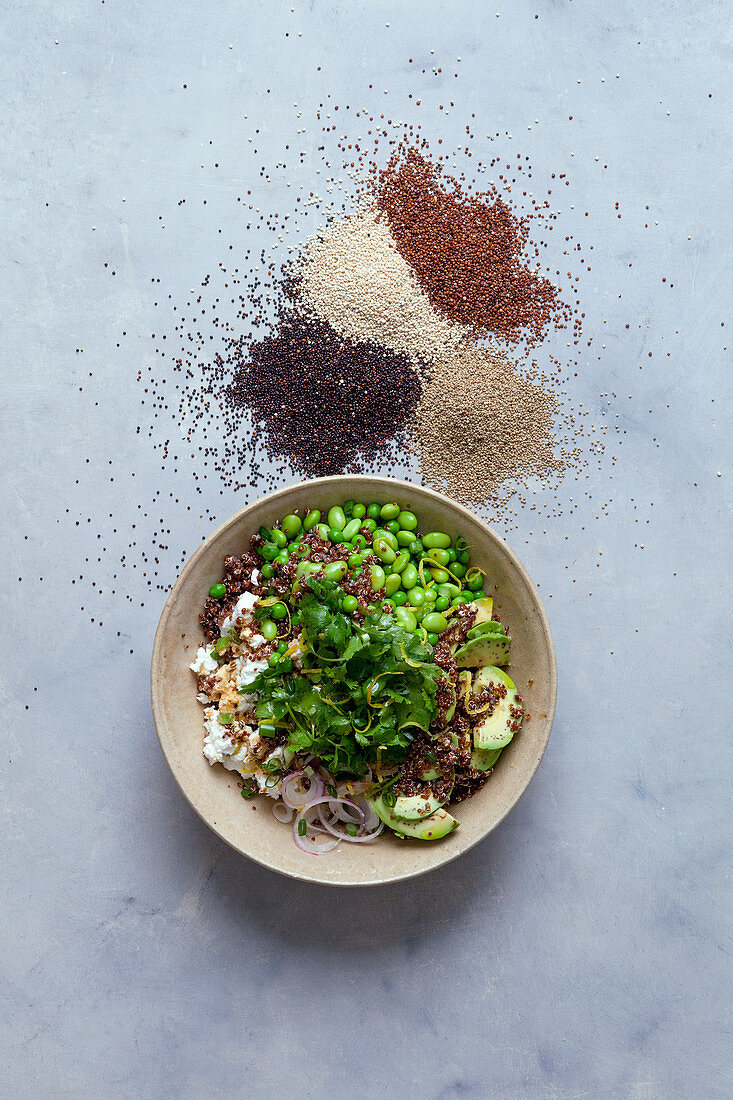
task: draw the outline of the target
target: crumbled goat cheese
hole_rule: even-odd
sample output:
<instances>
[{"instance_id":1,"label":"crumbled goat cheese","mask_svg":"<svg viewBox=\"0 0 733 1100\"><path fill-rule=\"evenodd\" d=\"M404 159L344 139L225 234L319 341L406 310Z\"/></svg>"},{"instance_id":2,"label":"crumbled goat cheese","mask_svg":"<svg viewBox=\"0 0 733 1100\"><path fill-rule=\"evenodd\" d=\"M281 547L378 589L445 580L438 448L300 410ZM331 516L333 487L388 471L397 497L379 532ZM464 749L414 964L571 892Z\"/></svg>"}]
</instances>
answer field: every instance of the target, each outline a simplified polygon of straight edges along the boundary
<instances>
[{"instance_id":1,"label":"crumbled goat cheese","mask_svg":"<svg viewBox=\"0 0 733 1100\"><path fill-rule=\"evenodd\" d=\"M209 652L203 647L199 647L194 661L190 666L191 670L197 674L215 672L218 668L218 662L211 657Z\"/></svg>"}]
</instances>

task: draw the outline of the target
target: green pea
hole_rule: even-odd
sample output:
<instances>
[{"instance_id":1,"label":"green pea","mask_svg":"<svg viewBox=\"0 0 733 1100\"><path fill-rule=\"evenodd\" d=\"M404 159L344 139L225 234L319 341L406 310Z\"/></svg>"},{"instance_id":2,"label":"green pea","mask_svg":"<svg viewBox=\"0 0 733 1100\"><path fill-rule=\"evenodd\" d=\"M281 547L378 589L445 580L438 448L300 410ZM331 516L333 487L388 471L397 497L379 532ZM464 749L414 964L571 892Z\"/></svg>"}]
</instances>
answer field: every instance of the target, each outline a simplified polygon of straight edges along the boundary
<instances>
[{"instance_id":1,"label":"green pea","mask_svg":"<svg viewBox=\"0 0 733 1100\"><path fill-rule=\"evenodd\" d=\"M326 524L322 523L318 523L315 528L316 532L320 538L324 541L328 541L329 532L329 528Z\"/></svg>"},{"instance_id":2,"label":"green pea","mask_svg":"<svg viewBox=\"0 0 733 1100\"><path fill-rule=\"evenodd\" d=\"M414 536L412 532L400 529L395 536L400 547L408 548L414 540Z\"/></svg>"},{"instance_id":3,"label":"green pea","mask_svg":"<svg viewBox=\"0 0 733 1100\"><path fill-rule=\"evenodd\" d=\"M395 562L396 558L395 551L384 538L375 538L373 545L373 552L380 560L386 564L391 565Z\"/></svg>"},{"instance_id":4,"label":"green pea","mask_svg":"<svg viewBox=\"0 0 733 1100\"><path fill-rule=\"evenodd\" d=\"M385 528L377 528L374 533L374 539L384 539L392 548L396 552L398 551L399 545L394 534Z\"/></svg>"},{"instance_id":5,"label":"green pea","mask_svg":"<svg viewBox=\"0 0 733 1100\"><path fill-rule=\"evenodd\" d=\"M445 569L439 568L430 568L429 571L434 580L439 584L446 584L449 580L449 574Z\"/></svg>"},{"instance_id":6,"label":"green pea","mask_svg":"<svg viewBox=\"0 0 733 1100\"><path fill-rule=\"evenodd\" d=\"M396 557L392 566L392 572L398 574L402 572L410 562L410 558L409 553L403 550Z\"/></svg>"},{"instance_id":7,"label":"green pea","mask_svg":"<svg viewBox=\"0 0 733 1100\"><path fill-rule=\"evenodd\" d=\"M398 574L394 573L391 573L386 576L385 583L385 589L387 597L392 597L400 588L400 578Z\"/></svg>"},{"instance_id":8,"label":"green pea","mask_svg":"<svg viewBox=\"0 0 733 1100\"><path fill-rule=\"evenodd\" d=\"M275 570L270 563L266 563L261 566L260 572L262 576L266 579L272 579L275 575Z\"/></svg>"},{"instance_id":9,"label":"green pea","mask_svg":"<svg viewBox=\"0 0 733 1100\"><path fill-rule=\"evenodd\" d=\"M397 520L391 520L385 523L385 529L391 533L396 537L400 529Z\"/></svg>"},{"instance_id":10,"label":"green pea","mask_svg":"<svg viewBox=\"0 0 733 1100\"><path fill-rule=\"evenodd\" d=\"M278 553L278 549L272 542L267 542L257 548L258 555L266 561L274 561Z\"/></svg>"},{"instance_id":11,"label":"green pea","mask_svg":"<svg viewBox=\"0 0 733 1100\"><path fill-rule=\"evenodd\" d=\"M280 664L281 656L279 652L275 651L269 658L268 663L270 667L274 667Z\"/></svg>"},{"instance_id":12,"label":"green pea","mask_svg":"<svg viewBox=\"0 0 733 1100\"><path fill-rule=\"evenodd\" d=\"M349 556L347 563L349 568L355 570L361 568L363 561L362 555L358 553L354 553Z\"/></svg>"},{"instance_id":13,"label":"green pea","mask_svg":"<svg viewBox=\"0 0 733 1100\"><path fill-rule=\"evenodd\" d=\"M418 523L417 517L411 511L400 511L397 518L400 528L406 532L412 532L416 530Z\"/></svg>"},{"instance_id":14,"label":"green pea","mask_svg":"<svg viewBox=\"0 0 733 1100\"><path fill-rule=\"evenodd\" d=\"M467 566L470 562L470 552L467 550L462 550L457 553L457 562Z\"/></svg>"},{"instance_id":15,"label":"green pea","mask_svg":"<svg viewBox=\"0 0 733 1100\"><path fill-rule=\"evenodd\" d=\"M417 628L417 619L413 612L409 611L403 607L397 607L395 611L395 618L404 629L409 632L414 632Z\"/></svg>"},{"instance_id":16,"label":"green pea","mask_svg":"<svg viewBox=\"0 0 733 1100\"><path fill-rule=\"evenodd\" d=\"M209 592L209 596L215 599L220 599L226 596L227 591L226 586L222 583L218 583L211 586Z\"/></svg>"},{"instance_id":17,"label":"green pea","mask_svg":"<svg viewBox=\"0 0 733 1100\"><path fill-rule=\"evenodd\" d=\"M457 558L457 552L452 548L450 548L444 552L448 555L448 563L456 562Z\"/></svg>"},{"instance_id":18,"label":"green pea","mask_svg":"<svg viewBox=\"0 0 733 1100\"><path fill-rule=\"evenodd\" d=\"M284 564L288 562L289 556L289 552L287 548L282 548L284 549L279 550L275 557L274 561Z\"/></svg>"},{"instance_id":19,"label":"green pea","mask_svg":"<svg viewBox=\"0 0 733 1100\"><path fill-rule=\"evenodd\" d=\"M361 553L368 545L366 538L360 534L351 540L351 545L353 548L355 553Z\"/></svg>"},{"instance_id":20,"label":"green pea","mask_svg":"<svg viewBox=\"0 0 733 1100\"><path fill-rule=\"evenodd\" d=\"M370 516L366 519L362 521L360 531L365 529L372 533L376 530L377 524L374 518Z\"/></svg>"},{"instance_id":21,"label":"green pea","mask_svg":"<svg viewBox=\"0 0 733 1100\"><path fill-rule=\"evenodd\" d=\"M424 549L422 541L418 539L419 540L414 540L409 544L408 549L410 553L413 557L418 557L422 554Z\"/></svg>"},{"instance_id":22,"label":"green pea","mask_svg":"<svg viewBox=\"0 0 733 1100\"><path fill-rule=\"evenodd\" d=\"M377 591L383 587L385 583L386 577L385 571L380 566L372 565L371 568L371 585L373 591Z\"/></svg>"},{"instance_id":23,"label":"green pea","mask_svg":"<svg viewBox=\"0 0 733 1100\"><path fill-rule=\"evenodd\" d=\"M483 589L484 578L482 574L480 574L465 581L465 586L472 592L477 592Z\"/></svg>"},{"instance_id":24,"label":"green pea","mask_svg":"<svg viewBox=\"0 0 733 1100\"><path fill-rule=\"evenodd\" d=\"M431 587L424 590L425 602L431 604L435 602L438 598L437 593L434 587Z\"/></svg>"},{"instance_id":25,"label":"green pea","mask_svg":"<svg viewBox=\"0 0 733 1100\"><path fill-rule=\"evenodd\" d=\"M463 564L459 562L455 562L451 564L451 571L454 575L460 579L464 577L466 572L467 567Z\"/></svg>"},{"instance_id":26,"label":"green pea","mask_svg":"<svg viewBox=\"0 0 733 1100\"><path fill-rule=\"evenodd\" d=\"M410 562L401 573L401 583L403 588L410 591L418 583L419 577L417 568Z\"/></svg>"},{"instance_id":27,"label":"green pea","mask_svg":"<svg viewBox=\"0 0 733 1100\"><path fill-rule=\"evenodd\" d=\"M345 542L343 533L341 529L331 527L328 531L328 538L330 542L338 544Z\"/></svg>"},{"instance_id":28,"label":"green pea","mask_svg":"<svg viewBox=\"0 0 733 1100\"><path fill-rule=\"evenodd\" d=\"M272 641L276 638L278 629L276 623L271 619L265 619L260 623L259 628L261 635L268 641Z\"/></svg>"},{"instance_id":29,"label":"green pea","mask_svg":"<svg viewBox=\"0 0 733 1100\"><path fill-rule=\"evenodd\" d=\"M352 539L359 533L361 522L359 518L352 519L344 526L343 531L344 539L349 542Z\"/></svg>"},{"instance_id":30,"label":"green pea","mask_svg":"<svg viewBox=\"0 0 733 1100\"><path fill-rule=\"evenodd\" d=\"M451 602L451 607L454 608L462 605L465 601L463 596L459 595L454 598Z\"/></svg>"},{"instance_id":31,"label":"green pea","mask_svg":"<svg viewBox=\"0 0 733 1100\"><path fill-rule=\"evenodd\" d=\"M441 595L436 598L435 603L435 610L439 612L445 611L449 608L450 604L450 600L445 596Z\"/></svg>"},{"instance_id":32,"label":"green pea","mask_svg":"<svg viewBox=\"0 0 733 1100\"><path fill-rule=\"evenodd\" d=\"M269 610L270 617L274 620L282 620L286 618L288 614L287 606L282 602L278 602L271 606Z\"/></svg>"},{"instance_id":33,"label":"green pea","mask_svg":"<svg viewBox=\"0 0 733 1100\"><path fill-rule=\"evenodd\" d=\"M325 579L336 581L342 580L346 575L348 568L346 561L337 561L326 564L323 571Z\"/></svg>"},{"instance_id":34,"label":"green pea","mask_svg":"<svg viewBox=\"0 0 733 1100\"><path fill-rule=\"evenodd\" d=\"M395 502L390 502L383 505L380 510L380 518L386 521L396 519L401 510L399 505Z\"/></svg>"},{"instance_id":35,"label":"green pea","mask_svg":"<svg viewBox=\"0 0 733 1100\"><path fill-rule=\"evenodd\" d=\"M449 556L447 550L435 549L431 551L429 556L431 560L436 562L441 566L447 566L449 563Z\"/></svg>"},{"instance_id":36,"label":"green pea","mask_svg":"<svg viewBox=\"0 0 733 1100\"><path fill-rule=\"evenodd\" d=\"M380 518L381 510L381 506L376 503L370 503L366 510L366 516L372 519L376 520Z\"/></svg>"},{"instance_id":37,"label":"green pea","mask_svg":"<svg viewBox=\"0 0 733 1100\"><path fill-rule=\"evenodd\" d=\"M395 605L400 606L406 604L409 598L407 593L402 590L397 590L391 597L392 601Z\"/></svg>"},{"instance_id":38,"label":"green pea","mask_svg":"<svg viewBox=\"0 0 733 1100\"><path fill-rule=\"evenodd\" d=\"M409 599L410 605L413 607L421 607L425 601L425 590L418 586L416 586L410 590Z\"/></svg>"},{"instance_id":39,"label":"green pea","mask_svg":"<svg viewBox=\"0 0 733 1100\"><path fill-rule=\"evenodd\" d=\"M291 539L299 534L302 528L302 522L299 516L291 513L285 516L282 521L282 528L285 534Z\"/></svg>"},{"instance_id":40,"label":"green pea","mask_svg":"<svg viewBox=\"0 0 733 1100\"><path fill-rule=\"evenodd\" d=\"M279 641L276 652L281 655L285 653L289 647L289 641L285 639Z\"/></svg>"},{"instance_id":41,"label":"green pea","mask_svg":"<svg viewBox=\"0 0 733 1100\"><path fill-rule=\"evenodd\" d=\"M434 549L438 548L447 549L451 544L451 539L448 534L441 532L432 532L422 537L422 543L426 549Z\"/></svg>"},{"instance_id":42,"label":"green pea","mask_svg":"<svg viewBox=\"0 0 733 1100\"><path fill-rule=\"evenodd\" d=\"M320 523L321 518L321 514L319 510L312 510L307 513L303 521L303 529L307 532Z\"/></svg>"},{"instance_id":43,"label":"green pea","mask_svg":"<svg viewBox=\"0 0 733 1100\"><path fill-rule=\"evenodd\" d=\"M355 503L352 509L352 516L355 518L360 518L360 519L366 515L366 506L361 503Z\"/></svg>"},{"instance_id":44,"label":"green pea","mask_svg":"<svg viewBox=\"0 0 733 1100\"><path fill-rule=\"evenodd\" d=\"M335 530L342 531L346 523L346 517L343 508L335 504L328 512L327 521L330 528Z\"/></svg>"},{"instance_id":45,"label":"green pea","mask_svg":"<svg viewBox=\"0 0 733 1100\"><path fill-rule=\"evenodd\" d=\"M341 605L343 611L349 614L357 610L358 606L358 600L355 596L348 594L343 597Z\"/></svg>"},{"instance_id":46,"label":"green pea","mask_svg":"<svg viewBox=\"0 0 733 1100\"><path fill-rule=\"evenodd\" d=\"M436 645L438 641L438 635L434 633L428 632L427 637L427 642L431 645Z\"/></svg>"},{"instance_id":47,"label":"green pea","mask_svg":"<svg viewBox=\"0 0 733 1100\"><path fill-rule=\"evenodd\" d=\"M444 615L439 612L432 612L425 615L423 619L423 624L426 630L433 633L439 634L446 630L447 626L447 621Z\"/></svg>"},{"instance_id":48,"label":"green pea","mask_svg":"<svg viewBox=\"0 0 733 1100\"><path fill-rule=\"evenodd\" d=\"M274 527L271 531L272 540L280 549L284 548L287 544L288 539L284 531Z\"/></svg>"}]
</instances>

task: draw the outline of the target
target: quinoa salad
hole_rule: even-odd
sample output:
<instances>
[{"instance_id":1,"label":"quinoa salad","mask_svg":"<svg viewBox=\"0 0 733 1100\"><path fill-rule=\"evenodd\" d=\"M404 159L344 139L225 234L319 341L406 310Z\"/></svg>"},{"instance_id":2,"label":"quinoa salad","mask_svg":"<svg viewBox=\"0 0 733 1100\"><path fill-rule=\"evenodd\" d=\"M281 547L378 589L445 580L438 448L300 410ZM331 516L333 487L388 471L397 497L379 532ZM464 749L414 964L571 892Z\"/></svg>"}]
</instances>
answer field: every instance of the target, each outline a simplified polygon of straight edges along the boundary
<instances>
[{"instance_id":1,"label":"quinoa salad","mask_svg":"<svg viewBox=\"0 0 733 1100\"><path fill-rule=\"evenodd\" d=\"M504 624L496 619L484 572L472 564L467 541L438 530L421 533L419 518L396 501L366 504L351 500L327 509L292 513L254 535L241 555L224 558L222 578L211 586L200 617L205 640L192 663L204 720L203 754L208 762L238 773L243 798L270 797L275 818L291 826L294 842L308 854L323 854L343 842L363 843L375 840L386 828L404 840L438 841L460 826L449 808L485 786L503 750L520 730L524 717L522 701L506 671L511 643Z\"/></svg>"}]
</instances>

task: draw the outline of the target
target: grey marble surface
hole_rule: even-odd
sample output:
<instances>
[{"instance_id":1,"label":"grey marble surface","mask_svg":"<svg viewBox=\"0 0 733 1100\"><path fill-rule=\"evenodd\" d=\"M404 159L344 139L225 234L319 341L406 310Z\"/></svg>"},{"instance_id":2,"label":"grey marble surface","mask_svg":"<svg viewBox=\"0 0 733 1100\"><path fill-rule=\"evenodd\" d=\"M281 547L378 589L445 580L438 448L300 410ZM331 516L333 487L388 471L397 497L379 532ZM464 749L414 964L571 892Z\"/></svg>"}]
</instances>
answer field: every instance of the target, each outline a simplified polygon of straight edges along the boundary
<instances>
[{"instance_id":1,"label":"grey marble surface","mask_svg":"<svg viewBox=\"0 0 733 1100\"><path fill-rule=\"evenodd\" d=\"M728 857L730 725L726 704L730 679L730 430L721 422L728 385L730 218L730 21L724 3L436 2L222 1L215 5L37 1L2 5L3 196L3 574L2 948L2 1095L9 1097L443 1097L709 1098L730 1096ZM590 339L570 388L578 414L607 427L605 456L496 527L520 552L546 599L558 650L561 699L544 765L523 801L488 841L444 869L404 886L348 891L311 887L273 875L229 851L191 812L168 773L155 738L148 702L148 660L159 609L184 555L249 496L222 489L185 447L176 462L162 460L160 428L136 378L152 367L164 377L151 334L173 333L173 307L221 260L252 242L236 199L248 187L261 209L290 209L299 185L312 189L319 139L312 112L329 92L334 102L420 120L428 137L456 144L473 112L478 133L502 133L501 156L529 155L539 194L560 171L572 181L552 196L561 210L550 255L560 263L565 233L583 240L592 270L578 283ZM263 186L258 166L284 160L287 144L308 154Z\"/></svg>"}]
</instances>

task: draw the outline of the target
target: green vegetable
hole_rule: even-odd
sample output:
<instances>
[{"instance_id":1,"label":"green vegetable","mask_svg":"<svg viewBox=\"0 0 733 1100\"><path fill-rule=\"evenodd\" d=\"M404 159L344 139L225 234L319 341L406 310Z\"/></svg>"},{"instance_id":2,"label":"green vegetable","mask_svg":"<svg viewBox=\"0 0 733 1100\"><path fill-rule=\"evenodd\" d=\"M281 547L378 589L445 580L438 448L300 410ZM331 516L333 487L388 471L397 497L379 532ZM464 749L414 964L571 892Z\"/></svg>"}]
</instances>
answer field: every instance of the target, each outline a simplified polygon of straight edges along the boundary
<instances>
[{"instance_id":1,"label":"green vegetable","mask_svg":"<svg viewBox=\"0 0 733 1100\"><path fill-rule=\"evenodd\" d=\"M451 539L448 534L441 532L433 532L427 534L422 537L423 546L427 549L431 550L437 548L447 549L451 544Z\"/></svg>"},{"instance_id":2,"label":"green vegetable","mask_svg":"<svg viewBox=\"0 0 733 1100\"><path fill-rule=\"evenodd\" d=\"M406 511L400 511L397 517L398 522L401 529L406 532L411 532L417 529L418 523L417 517L412 512Z\"/></svg>"},{"instance_id":3,"label":"green vegetable","mask_svg":"<svg viewBox=\"0 0 733 1100\"><path fill-rule=\"evenodd\" d=\"M302 528L302 522L299 516L295 514L287 514L282 521L282 528L285 534L291 539L298 535Z\"/></svg>"},{"instance_id":4,"label":"green vegetable","mask_svg":"<svg viewBox=\"0 0 733 1100\"><path fill-rule=\"evenodd\" d=\"M259 630L263 637L268 641L273 641L277 635L277 626L275 622L270 619L265 619L260 624Z\"/></svg>"},{"instance_id":5,"label":"green vegetable","mask_svg":"<svg viewBox=\"0 0 733 1100\"><path fill-rule=\"evenodd\" d=\"M281 602L273 604L269 609L270 617L276 621L285 619L288 614L287 606Z\"/></svg>"},{"instance_id":6,"label":"green vegetable","mask_svg":"<svg viewBox=\"0 0 733 1100\"><path fill-rule=\"evenodd\" d=\"M320 523L321 518L321 514L319 510L313 510L308 512L303 522L303 529L307 532Z\"/></svg>"},{"instance_id":7,"label":"green vegetable","mask_svg":"<svg viewBox=\"0 0 733 1100\"><path fill-rule=\"evenodd\" d=\"M380 518L381 508L379 504L374 503L370 503L367 508L366 513L367 517L373 520L376 520Z\"/></svg>"},{"instance_id":8,"label":"green vegetable","mask_svg":"<svg viewBox=\"0 0 733 1100\"><path fill-rule=\"evenodd\" d=\"M401 510L399 505L395 502L391 502L382 506L380 510L380 518L387 521L395 519L399 515Z\"/></svg>"},{"instance_id":9,"label":"green vegetable","mask_svg":"<svg viewBox=\"0 0 733 1100\"><path fill-rule=\"evenodd\" d=\"M209 593L210 597L217 599L221 599L226 595L227 591L226 586L222 583L218 583L211 586Z\"/></svg>"},{"instance_id":10,"label":"green vegetable","mask_svg":"<svg viewBox=\"0 0 733 1100\"><path fill-rule=\"evenodd\" d=\"M233 724L234 718L232 713L228 712L220 712L218 715L218 720L220 724L227 726Z\"/></svg>"},{"instance_id":11,"label":"green vegetable","mask_svg":"<svg viewBox=\"0 0 733 1100\"><path fill-rule=\"evenodd\" d=\"M346 517L344 511L344 509L337 505L335 505L328 512L327 520L329 528L340 531L343 531L346 524Z\"/></svg>"}]
</instances>

